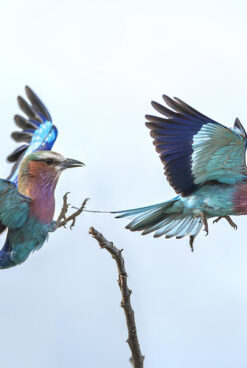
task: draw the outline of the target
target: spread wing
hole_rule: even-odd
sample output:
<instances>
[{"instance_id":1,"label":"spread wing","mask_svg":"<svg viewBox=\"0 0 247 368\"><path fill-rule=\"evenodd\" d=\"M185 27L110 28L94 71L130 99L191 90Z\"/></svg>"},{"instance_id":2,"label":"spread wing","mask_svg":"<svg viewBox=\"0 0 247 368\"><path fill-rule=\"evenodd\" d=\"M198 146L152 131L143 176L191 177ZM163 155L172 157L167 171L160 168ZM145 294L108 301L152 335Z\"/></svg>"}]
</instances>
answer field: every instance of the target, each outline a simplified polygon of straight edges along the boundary
<instances>
[{"instance_id":1,"label":"spread wing","mask_svg":"<svg viewBox=\"0 0 247 368\"><path fill-rule=\"evenodd\" d=\"M163 96L165 102L171 109L152 101L152 106L165 117L161 117L146 115L147 122L146 126L151 130L150 134L154 139L154 144L164 166L165 174L170 184L176 192L186 196L193 192L198 186L210 181L216 181L227 184L232 184L243 179L247 174L245 158L246 146L246 133L238 118L235 122L234 128L228 128L207 117L177 98L172 99L167 96Z\"/></svg>"},{"instance_id":2,"label":"spread wing","mask_svg":"<svg viewBox=\"0 0 247 368\"><path fill-rule=\"evenodd\" d=\"M0 179L0 220L2 225L10 229L15 229L21 227L25 221L27 221L29 214L30 198L24 196L20 194L14 183L12 183L8 180Z\"/></svg>"},{"instance_id":3,"label":"spread wing","mask_svg":"<svg viewBox=\"0 0 247 368\"><path fill-rule=\"evenodd\" d=\"M13 132L11 136L17 142L25 142L25 144L20 146L12 153L7 158L8 161L14 164L8 179L17 185L19 166L23 158L34 151L41 150L51 150L57 136L57 128L53 125L51 115L43 103L35 93L30 89L32 88L26 86L25 89L27 97L29 101L28 104L20 95L18 98L18 103L20 108L27 117L24 117L20 115L15 115L14 120L17 126L23 130Z\"/></svg>"}]
</instances>

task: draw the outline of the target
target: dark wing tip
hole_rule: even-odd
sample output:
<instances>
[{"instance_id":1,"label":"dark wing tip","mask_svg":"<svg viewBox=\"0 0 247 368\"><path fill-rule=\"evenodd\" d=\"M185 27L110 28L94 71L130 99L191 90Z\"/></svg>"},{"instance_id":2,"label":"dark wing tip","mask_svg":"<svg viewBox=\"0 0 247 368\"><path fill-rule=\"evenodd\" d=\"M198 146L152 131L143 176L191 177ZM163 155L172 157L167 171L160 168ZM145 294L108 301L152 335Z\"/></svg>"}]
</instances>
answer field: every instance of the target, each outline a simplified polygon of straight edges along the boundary
<instances>
[{"instance_id":1,"label":"dark wing tip","mask_svg":"<svg viewBox=\"0 0 247 368\"><path fill-rule=\"evenodd\" d=\"M11 133L11 135L12 139L16 141L17 142L24 142L28 143L30 142L32 138L32 134L27 132L20 132L15 131Z\"/></svg>"},{"instance_id":2,"label":"dark wing tip","mask_svg":"<svg viewBox=\"0 0 247 368\"><path fill-rule=\"evenodd\" d=\"M22 103L23 99L19 94L17 97L17 101L19 105Z\"/></svg>"},{"instance_id":3,"label":"dark wing tip","mask_svg":"<svg viewBox=\"0 0 247 368\"><path fill-rule=\"evenodd\" d=\"M146 114L145 117L146 120L151 121L153 120L153 116L151 115Z\"/></svg>"},{"instance_id":4,"label":"dark wing tip","mask_svg":"<svg viewBox=\"0 0 247 368\"><path fill-rule=\"evenodd\" d=\"M162 113L165 107L158 103L154 101L151 101L151 104L154 109L159 112Z\"/></svg>"},{"instance_id":5,"label":"dark wing tip","mask_svg":"<svg viewBox=\"0 0 247 368\"><path fill-rule=\"evenodd\" d=\"M16 149L10 154L8 155L7 160L8 162L13 163L19 160L22 155L26 150L28 147L28 145L23 145L21 146Z\"/></svg>"},{"instance_id":6,"label":"dark wing tip","mask_svg":"<svg viewBox=\"0 0 247 368\"><path fill-rule=\"evenodd\" d=\"M28 86L26 84L25 88L25 92L30 101L31 101L32 96L35 96L35 94L32 89Z\"/></svg>"},{"instance_id":7,"label":"dark wing tip","mask_svg":"<svg viewBox=\"0 0 247 368\"><path fill-rule=\"evenodd\" d=\"M164 94L163 93L162 97L166 104L169 106L169 103L173 102L172 98L171 98L168 96Z\"/></svg>"},{"instance_id":8,"label":"dark wing tip","mask_svg":"<svg viewBox=\"0 0 247 368\"><path fill-rule=\"evenodd\" d=\"M25 92L30 101L32 101L32 98L35 97L36 97L36 95L30 87L26 85L25 88Z\"/></svg>"},{"instance_id":9,"label":"dark wing tip","mask_svg":"<svg viewBox=\"0 0 247 368\"><path fill-rule=\"evenodd\" d=\"M150 129L154 128L153 127L153 124L150 122L145 122L146 127Z\"/></svg>"},{"instance_id":10,"label":"dark wing tip","mask_svg":"<svg viewBox=\"0 0 247 368\"><path fill-rule=\"evenodd\" d=\"M167 102L165 101L171 99L168 95L164 94L163 94L162 97L165 102Z\"/></svg>"},{"instance_id":11,"label":"dark wing tip","mask_svg":"<svg viewBox=\"0 0 247 368\"><path fill-rule=\"evenodd\" d=\"M40 113L44 116L46 120L51 121L52 121L52 118L48 110L45 105L32 89L28 86L25 86L25 91L28 98L31 103L33 109Z\"/></svg>"},{"instance_id":12,"label":"dark wing tip","mask_svg":"<svg viewBox=\"0 0 247 368\"><path fill-rule=\"evenodd\" d=\"M237 117L235 120L234 124L234 128L239 130L241 134L242 134L244 138L247 138L247 135L245 130L242 124L241 123L239 118Z\"/></svg>"}]
</instances>

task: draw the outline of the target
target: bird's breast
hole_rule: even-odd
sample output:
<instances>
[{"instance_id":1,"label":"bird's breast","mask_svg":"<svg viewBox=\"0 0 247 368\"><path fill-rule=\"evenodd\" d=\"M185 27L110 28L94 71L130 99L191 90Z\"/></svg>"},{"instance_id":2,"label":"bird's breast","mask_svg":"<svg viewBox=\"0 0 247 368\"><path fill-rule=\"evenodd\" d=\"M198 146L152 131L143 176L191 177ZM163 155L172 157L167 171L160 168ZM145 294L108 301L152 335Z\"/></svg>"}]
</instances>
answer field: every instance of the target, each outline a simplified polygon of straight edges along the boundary
<instances>
[{"instance_id":1,"label":"bird's breast","mask_svg":"<svg viewBox=\"0 0 247 368\"><path fill-rule=\"evenodd\" d=\"M234 210L235 210L237 214L242 215L246 215L247 213L247 183L243 182L236 185L236 188L233 197Z\"/></svg>"},{"instance_id":2,"label":"bird's breast","mask_svg":"<svg viewBox=\"0 0 247 368\"><path fill-rule=\"evenodd\" d=\"M44 224L49 224L52 222L54 214L55 208L55 201L54 196L49 196L51 197L40 198L36 198L31 200L30 209L30 215L36 218L36 219Z\"/></svg>"}]
</instances>

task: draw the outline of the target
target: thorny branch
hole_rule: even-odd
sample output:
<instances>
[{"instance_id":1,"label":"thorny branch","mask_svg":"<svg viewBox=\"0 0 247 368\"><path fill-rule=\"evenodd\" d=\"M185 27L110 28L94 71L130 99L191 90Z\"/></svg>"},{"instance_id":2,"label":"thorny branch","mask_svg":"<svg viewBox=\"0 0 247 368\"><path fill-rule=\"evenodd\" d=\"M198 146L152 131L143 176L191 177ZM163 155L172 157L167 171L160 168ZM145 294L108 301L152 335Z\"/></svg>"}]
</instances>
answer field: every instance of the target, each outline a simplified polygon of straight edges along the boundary
<instances>
[{"instance_id":1,"label":"thorny branch","mask_svg":"<svg viewBox=\"0 0 247 368\"><path fill-rule=\"evenodd\" d=\"M85 199L82 204L80 208L69 216L67 218L66 216L69 206L68 202L67 201L69 192L68 192L64 195L63 200L63 206L59 215L56 221L56 227L58 228L64 226L62 227L66 227L66 224L71 221L72 221L70 228L71 229L74 227L76 218L78 216L82 213L85 207L88 200L88 198Z\"/></svg>"},{"instance_id":2,"label":"thorny branch","mask_svg":"<svg viewBox=\"0 0 247 368\"><path fill-rule=\"evenodd\" d=\"M137 334L137 330L135 322L134 312L131 305L130 299L131 291L128 287L127 282L127 273L125 267L124 260L122 254L122 249L120 250L111 242L105 239L104 236L91 226L89 232L98 242L101 248L106 249L112 256L115 260L117 265L118 271L118 282L119 286L122 296L121 306L124 310L128 331L128 337L127 341L129 345L132 355L130 360L134 368L143 368L144 357L141 352Z\"/></svg>"}]
</instances>

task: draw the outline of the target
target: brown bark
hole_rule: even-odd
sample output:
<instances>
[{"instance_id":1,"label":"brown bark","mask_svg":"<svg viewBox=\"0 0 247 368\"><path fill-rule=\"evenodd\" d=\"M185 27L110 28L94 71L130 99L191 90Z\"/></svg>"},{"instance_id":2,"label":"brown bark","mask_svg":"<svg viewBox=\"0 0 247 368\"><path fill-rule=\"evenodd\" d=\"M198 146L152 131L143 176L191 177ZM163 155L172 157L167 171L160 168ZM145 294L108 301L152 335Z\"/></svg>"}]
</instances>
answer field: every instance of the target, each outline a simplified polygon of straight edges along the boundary
<instances>
[{"instance_id":1,"label":"brown bark","mask_svg":"<svg viewBox=\"0 0 247 368\"><path fill-rule=\"evenodd\" d=\"M134 368L143 368L144 357L141 352L140 345L138 340L137 331L135 320L134 312L131 305L130 299L131 291L128 287L127 282L127 273L125 267L124 259L122 255L123 249L119 250L113 243L106 240L102 234L92 227L91 226L89 232L98 242L101 248L106 249L112 256L116 262L118 270L118 282L120 290L122 295L121 306L124 310L128 332L128 337L127 341L129 345L132 355L130 360Z\"/></svg>"}]
</instances>

